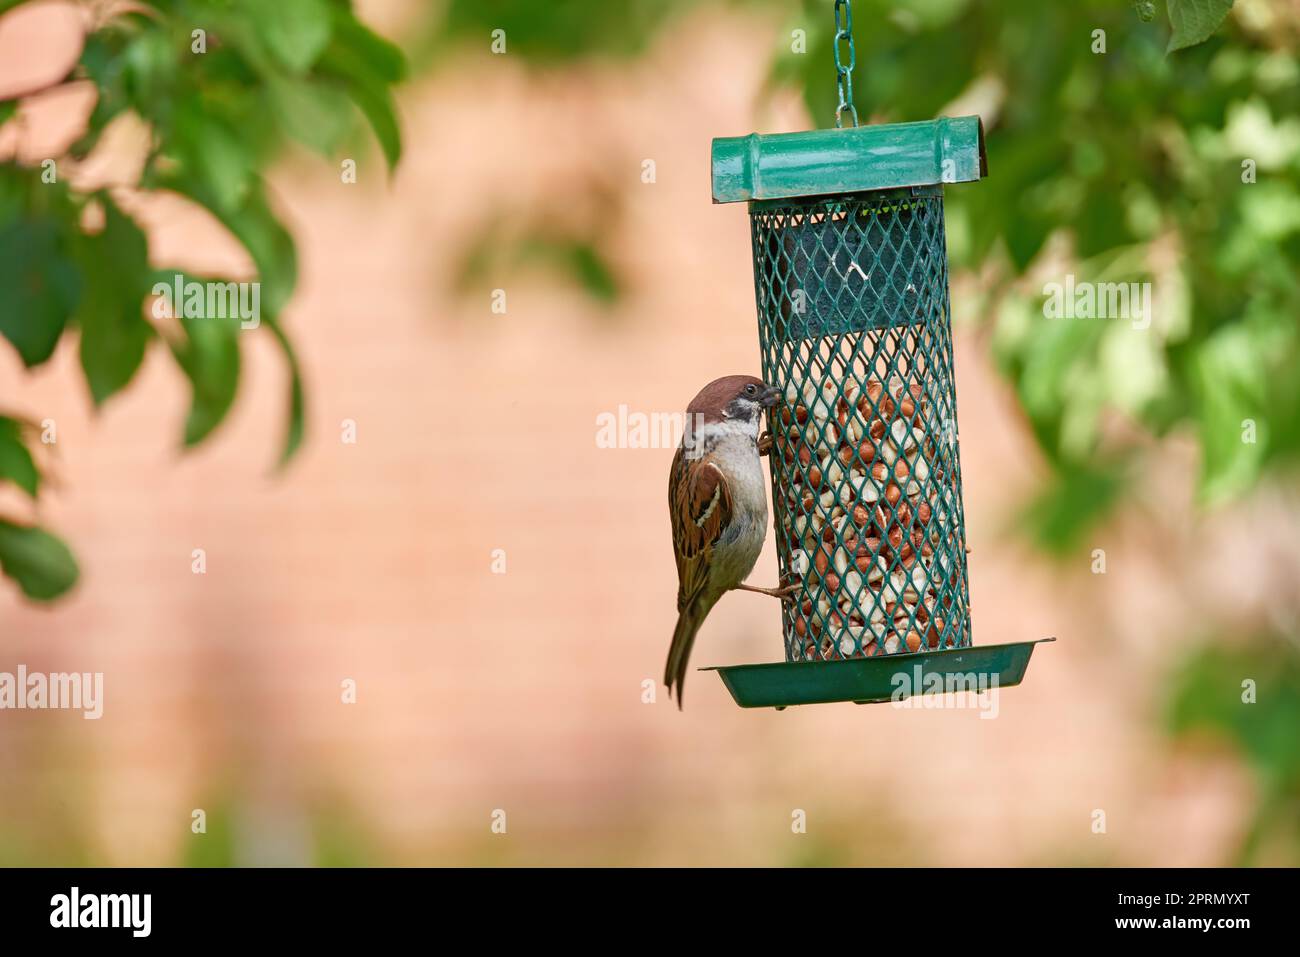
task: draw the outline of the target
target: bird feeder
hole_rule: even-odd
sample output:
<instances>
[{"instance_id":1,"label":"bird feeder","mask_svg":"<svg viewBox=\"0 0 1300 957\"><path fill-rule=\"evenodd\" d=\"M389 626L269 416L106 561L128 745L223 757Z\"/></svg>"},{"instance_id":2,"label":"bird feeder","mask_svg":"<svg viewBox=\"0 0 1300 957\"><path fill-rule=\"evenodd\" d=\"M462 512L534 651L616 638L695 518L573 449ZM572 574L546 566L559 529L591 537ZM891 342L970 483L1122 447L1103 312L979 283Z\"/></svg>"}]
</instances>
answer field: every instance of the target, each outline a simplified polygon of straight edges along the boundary
<instances>
[{"instance_id":1,"label":"bird feeder","mask_svg":"<svg viewBox=\"0 0 1300 957\"><path fill-rule=\"evenodd\" d=\"M748 202L763 379L784 393L784 402L769 413L773 517L782 581L800 586L781 612L786 662L716 668L737 703L746 708L854 700L863 703L970 686L1008 687L1022 680L1035 642L972 647L944 219L944 185L976 182L987 174L983 127L976 116L931 121L713 139L712 192L714 203Z\"/></svg>"}]
</instances>

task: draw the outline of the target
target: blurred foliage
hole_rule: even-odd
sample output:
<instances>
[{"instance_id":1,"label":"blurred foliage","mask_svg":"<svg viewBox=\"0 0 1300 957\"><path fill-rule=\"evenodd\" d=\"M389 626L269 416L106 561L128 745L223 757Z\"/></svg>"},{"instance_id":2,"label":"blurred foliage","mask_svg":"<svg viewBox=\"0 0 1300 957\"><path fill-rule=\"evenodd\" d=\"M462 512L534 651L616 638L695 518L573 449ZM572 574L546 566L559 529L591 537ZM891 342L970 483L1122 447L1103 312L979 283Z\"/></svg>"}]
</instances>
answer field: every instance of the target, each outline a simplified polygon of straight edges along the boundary
<instances>
[{"instance_id":1,"label":"blurred foliage","mask_svg":"<svg viewBox=\"0 0 1300 957\"><path fill-rule=\"evenodd\" d=\"M859 0L855 5L858 63L855 92L860 115L884 122L932 117L975 86L983 90L990 178L948 192L955 268L982 269L999 293L990 298L995 359L1015 388L1025 418L1052 468L1052 479L1024 516L1032 537L1049 550L1068 551L1117 503L1144 451L1142 436L1192 430L1202 445L1201 493L1206 501L1221 500L1250 488L1267 468L1292 463L1300 447L1300 383L1291 372L1300 362L1300 214L1300 77L1294 53L1298 21L1274 4L1275 27L1246 30L1233 18L1215 35L1231 3L1168 4L1169 23L1143 19L1143 4L938 1L904 4ZM1036 284L1062 280L1070 271L1082 282L1155 282L1153 316L1147 329L1125 320L1045 319ZM832 57L823 4L809 2L802 16L822 26L805 56L781 55L773 69L774 82L800 82L819 126L831 123L833 102L823 67ZM1256 163L1257 183L1243 183L1244 160ZM1057 236L1069 255L1053 257L1048 244ZM1255 422L1255 442L1243 441L1246 420ZM1107 428L1110 420L1141 426L1140 430Z\"/></svg>"},{"instance_id":2,"label":"blurred foliage","mask_svg":"<svg viewBox=\"0 0 1300 957\"><path fill-rule=\"evenodd\" d=\"M418 26L408 45L412 64L419 69L437 62L463 45L487 47L495 40L504 40L503 54L517 54L532 62L546 65L561 64L580 57L601 56L624 58L644 52L658 30L683 11L699 5L698 0L623 0L617 4L586 0L541 4L531 0L495 0L491 4L469 0L453 0L445 5L431 7L430 15ZM504 31L504 38L493 34L497 30Z\"/></svg>"},{"instance_id":3,"label":"blurred foliage","mask_svg":"<svg viewBox=\"0 0 1300 957\"><path fill-rule=\"evenodd\" d=\"M329 793L308 799L304 808L293 808L288 819L263 818L260 829L256 824L264 812L246 798L237 798L220 788L195 804L205 811L204 832L194 833L192 815L183 812L176 820L183 829L173 866L198 867L277 866L374 867L384 853L375 836L363 825L358 814L343 800ZM0 802L6 813L0 820L0 867L103 867L105 852L88 821L94 818L92 811L67 795L91 789L85 780L40 779L34 788L40 793ZM269 835L282 842L273 846L258 843Z\"/></svg>"},{"instance_id":4,"label":"blurred foliage","mask_svg":"<svg viewBox=\"0 0 1300 957\"><path fill-rule=\"evenodd\" d=\"M1300 862L1300 657L1296 652L1300 635L1269 634L1238 648L1216 643L1204 646L1183 663L1175 677L1166 722L1171 733L1181 738L1207 736L1225 741L1244 757L1254 776L1258 801L1242 840L1235 863L1241 865L1264 864L1297 866ZM1253 682L1253 700L1247 700L1246 681ZM1266 856L1285 853L1283 861Z\"/></svg>"},{"instance_id":5,"label":"blurred foliage","mask_svg":"<svg viewBox=\"0 0 1300 957\"><path fill-rule=\"evenodd\" d=\"M6 813L0 820L0 867L11 868L92 867L98 864L96 849L91 841L86 820L89 815L84 807L72 808L57 788L43 788L42 801L17 803L5 801L3 805Z\"/></svg>"},{"instance_id":6,"label":"blurred foliage","mask_svg":"<svg viewBox=\"0 0 1300 957\"><path fill-rule=\"evenodd\" d=\"M279 848L256 847L260 832L252 826L258 815L256 807L246 800L221 791L198 804L206 811L204 833L193 833L192 825L181 849L181 867L224 867L269 864L277 866L354 867L374 866L377 853L376 841L360 824L357 815L342 802L331 798L309 800L306 809L293 809L290 821L266 821L280 840L298 835L303 846L288 844ZM296 860L297 855L306 855L304 860Z\"/></svg>"},{"instance_id":7,"label":"blurred foliage","mask_svg":"<svg viewBox=\"0 0 1300 957\"><path fill-rule=\"evenodd\" d=\"M518 274L529 269L541 269L573 283L600 306L610 306L626 293L626 282L608 257L609 239L622 225L624 205L617 190L602 182L586 186L585 202L580 207L574 203L546 204L528 215L511 210L491 209L483 214L476 229L464 243L459 260L454 266L454 281L458 291L481 290L494 284L493 277Z\"/></svg>"},{"instance_id":8,"label":"blurred foliage","mask_svg":"<svg viewBox=\"0 0 1300 957\"><path fill-rule=\"evenodd\" d=\"M603 253L598 241L586 236L568 234L541 227L516 239L510 239L489 223L468 244L457 272L456 285L463 291L482 288L489 276L506 272L515 275L519 270L537 266L570 279L592 298L607 305L622 296L622 283Z\"/></svg>"},{"instance_id":9,"label":"blurred foliage","mask_svg":"<svg viewBox=\"0 0 1300 957\"><path fill-rule=\"evenodd\" d=\"M295 241L278 216L262 172L290 138L326 157L336 156L360 116L367 120L391 169L401 154L401 140L391 87L405 76L402 52L357 21L348 0L155 0L150 4L94 6L95 23L70 74L43 91L25 91L20 100L69 83L91 81L98 94L85 132L53 166L0 163L0 330L29 369L47 361L65 333L78 333L80 361L91 401L98 407L130 384L152 342L161 339L191 386L192 399L182 438L186 448L202 442L220 424L236 398L240 371L239 323L232 320L184 316L169 327L149 321L146 305L157 282L210 280L151 263L146 234L124 209L122 188L79 191L69 185L67 170L92 153L109 126L129 114L149 127L149 148L136 189L177 193L209 211L248 250L260 283L260 322L283 350L289 371L286 426L280 461L287 464L304 436L305 397L293 346L278 320L297 283ZM77 580L76 564L64 543L41 529L0 519L0 566L32 600L51 600ZM0 418L0 482L11 481L35 499L41 476L26 444L31 435L10 418ZM0 101L0 122L22 123L17 100ZM20 4L0 0L0 14Z\"/></svg>"}]
</instances>

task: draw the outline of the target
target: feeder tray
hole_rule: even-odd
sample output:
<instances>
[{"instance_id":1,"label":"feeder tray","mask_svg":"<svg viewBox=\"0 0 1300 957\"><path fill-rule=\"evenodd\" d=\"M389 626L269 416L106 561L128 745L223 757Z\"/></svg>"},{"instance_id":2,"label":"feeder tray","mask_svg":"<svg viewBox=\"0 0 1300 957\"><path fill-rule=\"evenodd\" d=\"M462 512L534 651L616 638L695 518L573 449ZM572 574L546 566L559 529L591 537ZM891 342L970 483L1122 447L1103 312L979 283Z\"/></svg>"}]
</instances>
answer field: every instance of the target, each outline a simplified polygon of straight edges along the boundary
<instances>
[{"instance_id":1,"label":"feeder tray","mask_svg":"<svg viewBox=\"0 0 1300 957\"><path fill-rule=\"evenodd\" d=\"M1020 683L1036 641L978 648L971 645L965 527L961 487L943 200L944 184L977 181L988 173L980 118L970 116L913 123L714 139L712 153L713 202L748 202L763 378L783 391L786 401L769 412L773 514L782 580L802 583L782 612L786 662L713 668L741 707L783 707L797 704L888 701L980 677L999 688ZM923 683L900 691L900 675Z\"/></svg>"},{"instance_id":2,"label":"feeder tray","mask_svg":"<svg viewBox=\"0 0 1300 957\"><path fill-rule=\"evenodd\" d=\"M1029 642L881 656L840 661L764 663L699 669L716 670L737 704L744 708L773 707L781 711L787 706L851 701L856 704L899 701L912 696L968 690L992 690L1018 685L1023 679L1035 644L1057 640L1051 637Z\"/></svg>"}]
</instances>

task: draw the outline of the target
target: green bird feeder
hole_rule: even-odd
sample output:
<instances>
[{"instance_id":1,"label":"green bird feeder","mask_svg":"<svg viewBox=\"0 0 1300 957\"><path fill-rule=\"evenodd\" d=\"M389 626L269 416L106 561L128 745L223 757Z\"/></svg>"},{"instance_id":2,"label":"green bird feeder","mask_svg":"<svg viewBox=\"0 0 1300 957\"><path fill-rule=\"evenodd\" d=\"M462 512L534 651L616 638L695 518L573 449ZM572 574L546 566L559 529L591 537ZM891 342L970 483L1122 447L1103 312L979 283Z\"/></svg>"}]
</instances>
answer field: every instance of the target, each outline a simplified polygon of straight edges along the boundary
<instances>
[{"instance_id":1,"label":"green bird feeder","mask_svg":"<svg viewBox=\"0 0 1300 957\"><path fill-rule=\"evenodd\" d=\"M781 613L786 662L714 668L741 707L770 707L842 701L888 701L925 693L1007 687L1021 682L1036 642L972 648L942 189L946 184L976 182L988 173L982 122L975 116L857 127L851 87L853 56L848 3L837 0L835 49L840 98L836 129L713 139L711 192L715 203L748 202L763 379L783 390L785 401L769 413L773 517L782 581L800 585ZM855 125L838 128L846 110ZM848 63L839 55L848 40Z\"/></svg>"}]
</instances>

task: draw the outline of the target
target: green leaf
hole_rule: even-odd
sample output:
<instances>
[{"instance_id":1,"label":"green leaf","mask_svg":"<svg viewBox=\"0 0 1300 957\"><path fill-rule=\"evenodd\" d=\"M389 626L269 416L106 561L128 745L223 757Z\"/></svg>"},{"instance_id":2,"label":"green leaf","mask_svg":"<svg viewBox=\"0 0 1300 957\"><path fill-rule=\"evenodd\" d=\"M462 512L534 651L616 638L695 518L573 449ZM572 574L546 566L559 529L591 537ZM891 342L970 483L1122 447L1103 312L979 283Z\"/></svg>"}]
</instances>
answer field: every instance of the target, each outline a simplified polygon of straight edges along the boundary
<instances>
[{"instance_id":1,"label":"green leaf","mask_svg":"<svg viewBox=\"0 0 1300 957\"><path fill-rule=\"evenodd\" d=\"M273 80L269 81L270 101L278 121L285 132L310 148L327 156L332 155L349 130L351 114L347 95L341 90L322 81Z\"/></svg>"},{"instance_id":2,"label":"green leaf","mask_svg":"<svg viewBox=\"0 0 1300 957\"><path fill-rule=\"evenodd\" d=\"M1081 258L1086 259L1131 242L1132 236L1125 219L1125 205L1112 189L1102 185L1089 195L1074 223L1076 242L1076 252Z\"/></svg>"},{"instance_id":3,"label":"green leaf","mask_svg":"<svg viewBox=\"0 0 1300 957\"><path fill-rule=\"evenodd\" d=\"M1043 246L1055 225L1049 217L1030 211L1026 211L1022 215L1007 222L1005 234L1006 246L1017 272L1022 273L1026 271Z\"/></svg>"},{"instance_id":4,"label":"green leaf","mask_svg":"<svg viewBox=\"0 0 1300 957\"><path fill-rule=\"evenodd\" d=\"M1248 327L1237 325L1223 328L1199 346L1193 360L1193 385L1199 400L1198 421L1202 454L1200 491L1205 500L1212 502L1222 501L1249 488L1257 480L1268 446L1270 405L1266 400L1267 366L1264 355Z\"/></svg>"},{"instance_id":5,"label":"green leaf","mask_svg":"<svg viewBox=\"0 0 1300 957\"><path fill-rule=\"evenodd\" d=\"M297 279L296 250L292 236L274 215L259 185L238 209L219 214L220 219L248 251L258 270L259 279L262 284L261 306L273 315L278 314L291 298Z\"/></svg>"},{"instance_id":6,"label":"green leaf","mask_svg":"<svg viewBox=\"0 0 1300 957\"><path fill-rule=\"evenodd\" d=\"M211 211L247 250L256 265L261 286L261 308L273 315L278 314L291 297L297 280L296 250L292 236L276 217L266 200L261 180L253 179L241 203L235 207L227 207L217 203L210 188L202 181L184 177L163 177L162 184L191 198Z\"/></svg>"},{"instance_id":7,"label":"green leaf","mask_svg":"<svg viewBox=\"0 0 1300 957\"><path fill-rule=\"evenodd\" d=\"M34 498L38 495L40 481L40 476L30 452L23 441L20 423L13 419L0 416L0 480L12 481Z\"/></svg>"},{"instance_id":8,"label":"green leaf","mask_svg":"<svg viewBox=\"0 0 1300 957\"><path fill-rule=\"evenodd\" d=\"M334 23L333 44L340 47L354 58L356 63L364 65L372 78L389 84L398 83L405 79L407 70L405 57L398 47L372 31L358 20L348 7L339 5L334 7Z\"/></svg>"},{"instance_id":9,"label":"green leaf","mask_svg":"<svg viewBox=\"0 0 1300 957\"><path fill-rule=\"evenodd\" d=\"M14 100L0 101L0 125L2 125L16 113L18 105L18 101Z\"/></svg>"},{"instance_id":10,"label":"green leaf","mask_svg":"<svg viewBox=\"0 0 1300 957\"><path fill-rule=\"evenodd\" d=\"M391 94L386 86L354 82L347 87L349 94L371 126L384 154L389 170L393 170L400 159L402 148L401 134L396 112L396 106Z\"/></svg>"},{"instance_id":11,"label":"green leaf","mask_svg":"<svg viewBox=\"0 0 1300 957\"><path fill-rule=\"evenodd\" d=\"M598 247L592 242L576 241L566 250L574 274L586 292L594 299L607 304L617 301L621 292L620 283L614 272Z\"/></svg>"},{"instance_id":12,"label":"green leaf","mask_svg":"<svg viewBox=\"0 0 1300 957\"><path fill-rule=\"evenodd\" d=\"M237 392L240 366L238 335L240 329L238 319L227 319L184 316L180 320L185 340L172 343L173 354L190 382L192 395L190 410L185 423L183 440L185 447L193 447L208 437L224 418L233 404ZM185 281L205 281L186 276Z\"/></svg>"},{"instance_id":13,"label":"green leaf","mask_svg":"<svg viewBox=\"0 0 1300 957\"><path fill-rule=\"evenodd\" d=\"M51 601L67 591L77 582L79 572L75 559L64 542L39 527L21 526L0 519L0 571L15 581L28 598L38 601Z\"/></svg>"},{"instance_id":14,"label":"green leaf","mask_svg":"<svg viewBox=\"0 0 1300 957\"><path fill-rule=\"evenodd\" d=\"M107 125L131 106L127 96L125 74L125 59L122 48L125 41L121 32L102 31L88 36L82 50L78 69L84 77L94 83L97 94L94 107L86 123L86 130L69 148L70 154L79 159L84 158L94 149Z\"/></svg>"},{"instance_id":15,"label":"green leaf","mask_svg":"<svg viewBox=\"0 0 1300 957\"><path fill-rule=\"evenodd\" d=\"M1096 362L1097 347L1106 329L1103 320L1045 318L1040 309L1032 318L1017 356L1020 368L1016 385L1021 405L1044 452L1059 463L1076 463L1091 452L1091 443L1087 441L1098 413L1098 395L1086 385L1095 378L1090 374Z\"/></svg>"},{"instance_id":16,"label":"green leaf","mask_svg":"<svg viewBox=\"0 0 1300 957\"><path fill-rule=\"evenodd\" d=\"M305 426L305 395L298 361L291 343L277 320L267 322L285 356L289 368L290 378L288 413L284 441L278 465L281 469L286 466L296 454L300 447L304 436Z\"/></svg>"},{"instance_id":17,"label":"green leaf","mask_svg":"<svg viewBox=\"0 0 1300 957\"><path fill-rule=\"evenodd\" d=\"M81 262L87 290L77 317L81 329L80 360L94 403L98 406L129 383L141 363L153 330L141 314L143 301L150 288L146 239L143 231L104 194L99 199L105 209L105 226L100 234L83 238Z\"/></svg>"},{"instance_id":18,"label":"green leaf","mask_svg":"<svg viewBox=\"0 0 1300 957\"><path fill-rule=\"evenodd\" d=\"M80 283L76 267L65 255L60 222L47 216L21 217L0 229L0 315L0 332L16 349L25 365L30 368L46 361L54 350L79 296Z\"/></svg>"},{"instance_id":19,"label":"green leaf","mask_svg":"<svg viewBox=\"0 0 1300 957\"><path fill-rule=\"evenodd\" d=\"M1055 474L1035 496L1018 517L1022 531L1043 551L1058 555L1068 554L1080 546L1088 532L1104 519L1118 500L1124 488L1124 478L1118 470L1088 469L1075 467Z\"/></svg>"},{"instance_id":20,"label":"green leaf","mask_svg":"<svg viewBox=\"0 0 1300 957\"><path fill-rule=\"evenodd\" d=\"M1183 657L1168 682L1162 682L1169 690L1164 724L1175 737L1208 730L1230 738L1264 782L1300 784L1300 750L1294 730L1300 725L1300 658L1289 650L1297 635L1277 633L1259 636L1251 642L1226 641L1202 645ZM1243 708L1242 679L1249 676L1258 688L1258 700Z\"/></svg>"},{"instance_id":21,"label":"green leaf","mask_svg":"<svg viewBox=\"0 0 1300 957\"><path fill-rule=\"evenodd\" d=\"M165 114L177 89L176 82L178 47L166 34L152 25L143 30L128 43L116 66L122 70L123 90L134 108L143 116L151 119Z\"/></svg>"},{"instance_id":22,"label":"green leaf","mask_svg":"<svg viewBox=\"0 0 1300 957\"><path fill-rule=\"evenodd\" d=\"M246 0L241 6L267 46L281 63L295 73L302 73L315 62L329 41L331 30L331 17L329 5L325 0Z\"/></svg>"},{"instance_id":23,"label":"green leaf","mask_svg":"<svg viewBox=\"0 0 1300 957\"><path fill-rule=\"evenodd\" d=\"M1200 44L1210 37L1225 20L1233 5L1233 0L1168 0L1168 17L1174 30L1166 49L1167 53Z\"/></svg>"},{"instance_id":24,"label":"green leaf","mask_svg":"<svg viewBox=\"0 0 1300 957\"><path fill-rule=\"evenodd\" d=\"M336 35L322 56L318 68L319 73L339 79L358 108L366 118L381 146L390 170L396 166L401 154L401 135L390 85L405 76L405 63L399 51L360 24L349 14L339 14L342 19L336 23Z\"/></svg>"},{"instance_id":25,"label":"green leaf","mask_svg":"<svg viewBox=\"0 0 1300 957\"><path fill-rule=\"evenodd\" d=\"M181 102L175 122L174 151L182 166L181 175L202 184L200 201L220 217L224 213L238 208L246 201L253 186L257 163L248 143L224 122L211 113L197 96Z\"/></svg>"}]
</instances>

